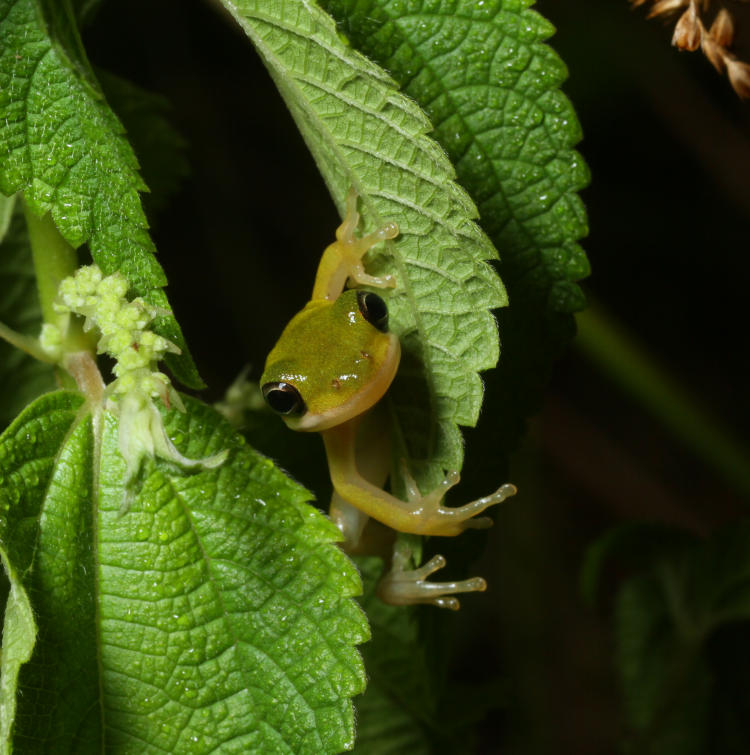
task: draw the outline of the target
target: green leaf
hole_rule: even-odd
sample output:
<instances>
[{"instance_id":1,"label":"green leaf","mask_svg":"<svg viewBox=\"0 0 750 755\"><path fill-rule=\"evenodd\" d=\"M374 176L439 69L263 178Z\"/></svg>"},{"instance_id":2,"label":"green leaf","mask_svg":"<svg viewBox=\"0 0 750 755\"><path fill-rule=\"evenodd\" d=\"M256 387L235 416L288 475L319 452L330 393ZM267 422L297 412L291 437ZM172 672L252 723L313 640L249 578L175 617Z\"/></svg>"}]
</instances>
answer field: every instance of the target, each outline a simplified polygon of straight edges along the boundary
<instances>
[{"instance_id":1,"label":"green leaf","mask_svg":"<svg viewBox=\"0 0 750 755\"><path fill-rule=\"evenodd\" d=\"M54 463L55 449L61 444L73 421L82 399L72 394L58 393L45 396L26 409L0 438L0 547L5 568L11 584L5 609L2 654L2 682L0 689L1 732L0 751L9 753L12 748L12 730L17 698L16 679L20 666L28 660L36 635L36 626L29 616L31 609L27 607L28 573L31 567L39 534L40 507Z\"/></svg>"},{"instance_id":2,"label":"green leaf","mask_svg":"<svg viewBox=\"0 0 750 755\"><path fill-rule=\"evenodd\" d=\"M11 753L11 735L15 719L18 674L21 667L31 656L36 638L36 627L29 598L18 574L10 562L6 551L0 547L0 556L9 584L9 589L4 610L2 656L0 660L0 753Z\"/></svg>"},{"instance_id":3,"label":"green leaf","mask_svg":"<svg viewBox=\"0 0 750 755\"><path fill-rule=\"evenodd\" d=\"M214 411L188 398L186 413L166 412L166 429L182 453L194 458L231 448L230 458L220 468L188 474L166 462L148 462L143 469L140 488L123 514L125 466L118 450L117 421L111 414L79 412L83 400L77 394L58 392L40 398L17 419L0 439L0 469L4 518L1 535L12 563L26 565L25 581L40 628L33 658L21 668L14 744L18 752L88 752L336 752L353 746L353 720L350 698L365 687L361 659L353 646L368 636L364 616L350 597L361 589L356 569L333 543L339 536L336 527L306 503L308 494L248 447Z\"/></svg>"},{"instance_id":4,"label":"green leaf","mask_svg":"<svg viewBox=\"0 0 750 755\"><path fill-rule=\"evenodd\" d=\"M363 696L355 699L358 725L355 755L397 755L401 753L476 752L475 740L478 722L507 706L508 694L505 683L495 678L486 684L473 679L470 685L448 675L452 658L445 645L445 616L431 607L421 606L401 607L386 605L376 595L376 586L383 569L382 559L360 556L356 561L363 579L364 591L360 601L370 622L373 639L362 648L368 676L368 686ZM455 636L451 634L450 641L455 643Z\"/></svg>"},{"instance_id":5,"label":"green leaf","mask_svg":"<svg viewBox=\"0 0 750 755\"><path fill-rule=\"evenodd\" d=\"M375 595L376 584L381 575L383 563L379 558L358 558L357 562L363 578L364 592L361 601L371 625L373 639L362 649L369 678L366 693L355 701L359 726L355 755L398 755L402 753L426 754L433 752L438 693L428 662L426 645L419 636L417 609L384 605Z\"/></svg>"},{"instance_id":6,"label":"green leaf","mask_svg":"<svg viewBox=\"0 0 750 755\"><path fill-rule=\"evenodd\" d=\"M6 199L2 203L4 208L10 207L12 211L8 216L9 223L0 243L0 321L18 332L36 337L40 331L42 319L36 286L36 282L26 226L20 202ZM54 372L52 366L39 361L0 339L0 429L6 427L31 400L54 387Z\"/></svg>"},{"instance_id":7,"label":"green leaf","mask_svg":"<svg viewBox=\"0 0 750 755\"><path fill-rule=\"evenodd\" d=\"M582 596L592 606L596 601L597 593L601 591L605 567L612 562L631 571L641 570L652 565L657 558L665 554L678 552L682 548L689 548L694 542L694 537L689 533L664 524L635 522L617 526L606 532L591 544L587 549L581 566L579 583Z\"/></svg>"},{"instance_id":8,"label":"green leaf","mask_svg":"<svg viewBox=\"0 0 750 755\"><path fill-rule=\"evenodd\" d=\"M588 232L584 208L576 193L588 183L588 171L581 157L572 148L582 137L573 108L558 87L567 76L565 65L543 41L553 33L553 26L530 8L531 0L321 0L321 4L335 17L352 44L388 70L408 95L423 107L435 127L435 137L455 164L458 179L478 204L482 226L501 253L500 271L512 305L499 315L504 354L488 395L488 414L503 417L495 445L500 453L516 445L523 418L536 408L551 365L573 332L572 312L584 307L583 295L575 282L589 273L587 259L576 241Z\"/></svg>"},{"instance_id":9,"label":"green leaf","mask_svg":"<svg viewBox=\"0 0 750 755\"><path fill-rule=\"evenodd\" d=\"M679 582L679 574L662 570L661 574L633 580L625 585L618 596L616 613L617 643L616 657L624 699L626 715L632 734L627 752L672 755L699 755L706 752L706 729L708 721L711 686L710 672L698 651L699 638L682 637L675 629L675 617L665 599L665 582Z\"/></svg>"},{"instance_id":10,"label":"green leaf","mask_svg":"<svg viewBox=\"0 0 750 755\"><path fill-rule=\"evenodd\" d=\"M458 424L475 424L482 399L482 384L477 372L495 366L499 351L496 326L488 309L506 304L504 288L486 261L497 253L472 219L477 215L474 205L454 180L454 170L439 146L426 135L430 126L421 109L397 91L389 75L349 47L338 35L331 19L313 4L301 2L268 3L255 0L221 0L252 40L279 88L340 208L351 185L361 196L360 207L366 231L391 220L397 222L402 235L388 246L388 254L368 261L368 269L378 272L386 268L397 277L397 285L389 299L392 327L402 340L402 365L391 393L401 441L422 486L433 487L445 469L460 469L463 450Z\"/></svg>"},{"instance_id":11,"label":"green leaf","mask_svg":"<svg viewBox=\"0 0 750 755\"><path fill-rule=\"evenodd\" d=\"M0 111L3 127L0 131L0 190L8 195L23 190L26 201L38 216L49 212L64 238L75 248L87 242L93 259L107 275L119 269L129 280L135 292L153 304L170 311L163 289L167 279L157 261L138 193L147 189L138 172L138 162L124 135L123 127L106 103L86 59L68 4L39 0L0 0ZM194 388L203 386L172 314L160 318L157 324L160 333L177 344L184 354L167 359L169 367L182 382Z\"/></svg>"},{"instance_id":12,"label":"green leaf","mask_svg":"<svg viewBox=\"0 0 750 755\"><path fill-rule=\"evenodd\" d=\"M86 27L95 17L103 0L71 0L72 6L79 24L80 29Z\"/></svg>"},{"instance_id":13,"label":"green leaf","mask_svg":"<svg viewBox=\"0 0 750 755\"><path fill-rule=\"evenodd\" d=\"M732 741L740 735L746 702L737 696L738 674L745 672L740 686L746 689L750 682L750 663L743 660L750 624L750 520L744 520L704 541L672 529L652 526L622 528L606 540L610 556L617 555L620 562L641 563L641 572L625 582L618 592L615 606L616 658L631 737L630 750L641 753L676 753L731 752L717 747L716 742ZM747 743L750 732L741 733ZM727 672L727 663L732 664L733 672ZM725 701L733 700L734 710ZM734 643L726 641L734 634Z\"/></svg>"},{"instance_id":14,"label":"green leaf","mask_svg":"<svg viewBox=\"0 0 750 755\"><path fill-rule=\"evenodd\" d=\"M357 701L358 721L357 742L354 751L355 755L401 755L405 753L412 755L429 755L434 752L431 742L426 738L424 731L407 709L403 707L400 701L392 697L375 681L370 681L365 695Z\"/></svg>"}]
</instances>

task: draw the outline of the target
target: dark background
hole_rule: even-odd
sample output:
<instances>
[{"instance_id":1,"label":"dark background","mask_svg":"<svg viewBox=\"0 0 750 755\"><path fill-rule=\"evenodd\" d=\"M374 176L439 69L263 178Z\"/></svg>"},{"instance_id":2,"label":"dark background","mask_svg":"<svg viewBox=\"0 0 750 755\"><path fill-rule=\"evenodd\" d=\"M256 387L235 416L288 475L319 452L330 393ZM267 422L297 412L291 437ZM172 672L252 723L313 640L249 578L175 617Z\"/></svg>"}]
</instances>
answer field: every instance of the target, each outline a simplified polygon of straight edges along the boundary
<instances>
[{"instance_id":1,"label":"dark background","mask_svg":"<svg viewBox=\"0 0 750 755\"><path fill-rule=\"evenodd\" d=\"M731 435L745 439L750 422L747 383L748 216L750 212L750 110L700 54L679 53L669 46L671 28L630 9L626 0L542 0L536 6L559 30L551 42L571 69L565 90L578 111L585 136L580 148L592 171L592 184L584 193L592 232L584 243L594 272L584 287ZM644 519L670 522L706 534L743 511L741 497L574 348L559 362L541 410L510 469L523 494L500 511L481 569L492 586L481 607L467 599L455 629L458 640L471 630L472 639L457 659L465 674L510 678L509 712L486 719L480 751L577 753L613 752L621 728L606 603L596 609L583 606L576 583L583 551L596 536L617 522ZM208 389L203 398L215 400L246 363L257 379L265 356L290 316L308 299L320 252L330 240L339 218L311 159L267 73L242 35L207 3L178 0L108 0L83 38L93 63L164 95L171 102L173 123L185 139L191 174L165 210L151 220L160 260L171 283L167 292ZM485 415L478 430L468 432L466 490L483 494L493 482L491 453L482 444L482 428L494 420ZM316 438L309 438L309 453L322 455Z\"/></svg>"}]
</instances>

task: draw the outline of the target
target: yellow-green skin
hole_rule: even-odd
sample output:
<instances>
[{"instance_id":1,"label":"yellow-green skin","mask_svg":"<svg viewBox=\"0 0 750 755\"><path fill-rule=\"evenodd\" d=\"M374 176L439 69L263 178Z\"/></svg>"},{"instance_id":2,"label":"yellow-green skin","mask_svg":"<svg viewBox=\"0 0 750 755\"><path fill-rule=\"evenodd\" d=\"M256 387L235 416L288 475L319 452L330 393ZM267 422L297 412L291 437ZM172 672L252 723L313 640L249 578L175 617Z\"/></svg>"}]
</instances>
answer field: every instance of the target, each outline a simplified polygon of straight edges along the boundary
<instances>
[{"instance_id":1,"label":"yellow-green skin","mask_svg":"<svg viewBox=\"0 0 750 755\"><path fill-rule=\"evenodd\" d=\"M325 249L319 265L311 300L288 324L266 362L260 386L285 382L295 387L305 403L300 412L284 415L284 421L295 430L319 431L324 442L334 491L329 514L342 532L346 549L357 550L370 517L397 531L425 535L457 535L468 527L488 527L490 520L476 515L516 492L512 485L502 485L495 493L454 509L441 505L446 491L458 482L458 473L452 472L431 492L423 496L412 479L404 473L409 501L401 501L383 489L390 465L387 433L366 433L367 441L356 448L363 417L382 399L397 371L401 352L397 337L383 332L367 321L360 311L356 290L345 290L347 281L357 285L390 288L396 284L391 276L375 277L366 272L361 259L373 245L398 236L396 223L388 223L361 239L354 234L359 220L356 191L350 190L346 205L346 216L336 232L336 241ZM436 556L418 569L408 569L410 554L397 539L393 552L392 569L378 583L378 596L395 606L422 602L456 610L459 604L454 594L486 589L481 576L455 582L430 582L427 578L445 564L443 556Z\"/></svg>"},{"instance_id":2,"label":"yellow-green skin","mask_svg":"<svg viewBox=\"0 0 750 755\"><path fill-rule=\"evenodd\" d=\"M365 319L360 310L355 289L343 292L335 301L321 299L310 301L286 326L277 344L268 356L261 383L284 382L293 385L299 392L307 409L302 416L287 416L283 419L293 430L320 431L333 427L367 411L379 401L395 376L400 356L400 347L396 335L382 332Z\"/></svg>"},{"instance_id":3,"label":"yellow-green skin","mask_svg":"<svg viewBox=\"0 0 750 755\"><path fill-rule=\"evenodd\" d=\"M324 442L334 493L329 514L343 532L346 547L356 548L369 517L397 531L416 534L449 536L458 535L468 527L487 527L491 520L475 515L513 494L515 488L506 484L493 494L457 508L444 507L441 502L447 490L458 482L458 473L451 473L431 492L423 496L411 478L406 478L409 501L402 501L383 489L389 463L387 434L371 434L366 444L357 450L358 434L364 415L380 401L396 374L401 353L397 336L381 331L365 319L359 308L357 290L345 290L347 283L389 289L397 284L391 276L375 277L365 271L362 258L373 245L396 237L399 228L391 222L364 237L354 235L359 219L356 194L352 189L348 195L346 216L336 232L336 241L325 249L319 265L310 303L290 321L268 358L260 384L287 383L296 388L305 404L302 412L282 416L289 427L301 431L320 431ZM427 577L442 566L445 560L438 556L415 571L403 568L409 557L394 550L393 570L381 582L377 594L394 604L429 603L455 609L459 604L452 594L485 589L484 579L476 578L454 582L427 582ZM382 467L384 458L386 472L382 475L371 472ZM383 481L374 485L368 477Z\"/></svg>"}]
</instances>

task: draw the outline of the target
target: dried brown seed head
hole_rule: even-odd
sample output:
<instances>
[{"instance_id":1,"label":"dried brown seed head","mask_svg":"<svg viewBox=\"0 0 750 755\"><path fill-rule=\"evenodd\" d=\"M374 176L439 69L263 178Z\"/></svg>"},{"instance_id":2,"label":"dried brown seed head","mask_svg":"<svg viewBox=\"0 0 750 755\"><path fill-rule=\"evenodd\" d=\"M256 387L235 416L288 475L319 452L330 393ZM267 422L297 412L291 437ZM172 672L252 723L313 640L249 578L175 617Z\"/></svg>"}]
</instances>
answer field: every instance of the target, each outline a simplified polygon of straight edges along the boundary
<instances>
[{"instance_id":1,"label":"dried brown seed head","mask_svg":"<svg viewBox=\"0 0 750 755\"><path fill-rule=\"evenodd\" d=\"M725 47L731 46L734 39L734 22L732 16L726 8L722 8L716 16L709 30L710 35L720 46Z\"/></svg>"},{"instance_id":2,"label":"dried brown seed head","mask_svg":"<svg viewBox=\"0 0 750 755\"><path fill-rule=\"evenodd\" d=\"M720 74L726 72L733 88L740 97L750 99L750 64L740 61L729 49L733 43L735 35L735 25L733 15L724 7L724 2L715 0L629 0L632 7L649 6L647 17L675 15L680 14L673 33L672 44L682 50L694 51L700 48L709 61ZM720 6L714 17L709 31L704 24L701 15L711 12L716 5ZM735 2L750 3L750 0L735 0Z\"/></svg>"},{"instance_id":3,"label":"dried brown seed head","mask_svg":"<svg viewBox=\"0 0 750 755\"><path fill-rule=\"evenodd\" d=\"M694 51L700 47L703 28L703 26L697 15L694 4L692 4L680 17L675 27L672 40L672 44L682 50Z\"/></svg>"},{"instance_id":4,"label":"dried brown seed head","mask_svg":"<svg viewBox=\"0 0 750 755\"><path fill-rule=\"evenodd\" d=\"M702 36L701 45L703 53L719 73L723 73L725 68L727 56L727 51L710 36L706 34Z\"/></svg>"},{"instance_id":5,"label":"dried brown seed head","mask_svg":"<svg viewBox=\"0 0 750 755\"><path fill-rule=\"evenodd\" d=\"M744 99L750 99L750 64L732 58L726 61L727 73L731 84L737 94Z\"/></svg>"},{"instance_id":6,"label":"dried brown seed head","mask_svg":"<svg viewBox=\"0 0 750 755\"><path fill-rule=\"evenodd\" d=\"M689 4L689 0L657 0L653 5L651 9L647 14L647 18L652 18L658 16L670 14Z\"/></svg>"}]
</instances>

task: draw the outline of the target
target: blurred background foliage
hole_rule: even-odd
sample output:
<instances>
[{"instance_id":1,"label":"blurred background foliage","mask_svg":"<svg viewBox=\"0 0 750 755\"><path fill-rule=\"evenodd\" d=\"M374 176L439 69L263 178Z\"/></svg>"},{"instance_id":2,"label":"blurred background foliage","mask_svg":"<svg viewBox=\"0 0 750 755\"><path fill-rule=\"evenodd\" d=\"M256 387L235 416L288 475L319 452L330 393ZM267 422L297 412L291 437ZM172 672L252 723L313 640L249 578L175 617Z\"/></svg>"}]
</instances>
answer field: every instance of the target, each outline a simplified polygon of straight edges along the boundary
<instances>
[{"instance_id":1,"label":"blurred background foliage","mask_svg":"<svg viewBox=\"0 0 750 755\"><path fill-rule=\"evenodd\" d=\"M557 364L542 407L509 468L522 493L499 510L490 535L474 534L460 546L484 551L479 568L491 585L486 596L466 599L459 615L439 618L449 626L456 654L440 709L447 717L459 702L464 682L491 687L504 706L483 711L474 748L478 753L611 753L624 738L642 753L661 742L639 727L619 688L615 657L622 659L622 598L615 598L630 566L605 554L588 572L599 600L586 603L578 586L587 548L612 527L644 520L699 540L742 519L750 493L743 483L743 443L750 427L746 300L750 269L748 238L750 199L750 109L699 54L679 54L668 45L672 30L630 9L626 0L540 0L535 7L559 29L551 43L571 69L565 91L578 111L585 137L579 148L591 168L592 184L584 193L591 231L584 243L593 271L583 288L596 306L581 322L581 338ZM203 398L215 400L247 362L257 379L264 358L285 323L308 297L319 256L339 219L315 167L267 73L246 41L204 2L108 0L83 35L92 63L169 99L171 120L183 137L191 176L152 220L160 260L170 279L169 296L208 389ZM726 689L746 689L748 626L735 620L711 635L704 672ZM481 495L497 474L491 401L477 429L468 431L462 496ZM301 436L305 468L285 462L306 485L324 491L325 468L319 439ZM634 351L623 351L621 341L596 343L597 328L612 322L626 334ZM625 581L636 616L653 593ZM737 454L729 471L717 462L716 443ZM640 382L622 377L621 364L645 365ZM648 537L624 538L626 555L641 552ZM664 396L678 399L669 417L659 416ZM673 552L673 534L668 548L653 548L659 558ZM486 375L487 394L493 395L493 374ZM692 562L681 545L675 558ZM647 549L639 566L650 566Z\"/></svg>"}]
</instances>

